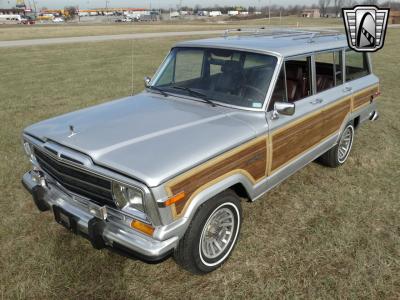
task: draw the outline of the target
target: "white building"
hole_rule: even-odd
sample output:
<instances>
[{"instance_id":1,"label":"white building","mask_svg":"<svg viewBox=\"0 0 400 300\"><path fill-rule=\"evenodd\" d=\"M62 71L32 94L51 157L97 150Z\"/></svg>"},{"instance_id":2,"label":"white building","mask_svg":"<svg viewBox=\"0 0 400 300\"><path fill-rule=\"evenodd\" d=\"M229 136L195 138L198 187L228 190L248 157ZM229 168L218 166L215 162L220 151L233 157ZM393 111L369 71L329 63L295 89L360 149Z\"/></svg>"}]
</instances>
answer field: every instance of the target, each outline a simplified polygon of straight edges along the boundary
<instances>
[{"instance_id":1,"label":"white building","mask_svg":"<svg viewBox=\"0 0 400 300\"><path fill-rule=\"evenodd\" d=\"M211 11L209 14L210 17L214 17L221 16L222 15L221 11Z\"/></svg>"},{"instance_id":2,"label":"white building","mask_svg":"<svg viewBox=\"0 0 400 300\"><path fill-rule=\"evenodd\" d=\"M235 16L239 14L239 11L235 10L236 11L228 11L228 15L231 16Z\"/></svg>"}]
</instances>

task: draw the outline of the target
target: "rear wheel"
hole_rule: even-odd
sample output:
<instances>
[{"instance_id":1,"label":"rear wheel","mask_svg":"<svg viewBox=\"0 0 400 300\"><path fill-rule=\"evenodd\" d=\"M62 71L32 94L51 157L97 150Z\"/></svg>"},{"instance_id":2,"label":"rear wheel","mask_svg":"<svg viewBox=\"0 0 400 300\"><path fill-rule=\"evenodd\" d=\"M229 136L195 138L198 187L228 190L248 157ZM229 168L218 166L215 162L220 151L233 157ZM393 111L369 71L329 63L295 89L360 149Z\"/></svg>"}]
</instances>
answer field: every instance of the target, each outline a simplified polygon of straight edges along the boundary
<instances>
[{"instance_id":1,"label":"rear wheel","mask_svg":"<svg viewBox=\"0 0 400 300\"><path fill-rule=\"evenodd\" d=\"M337 167L345 163L350 153L352 147L354 136L354 128L353 123L347 124L340 137L339 141L336 146L332 148L322 155L318 160L320 162L324 165L331 167Z\"/></svg>"},{"instance_id":2,"label":"rear wheel","mask_svg":"<svg viewBox=\"0 0 400 300\"><path fill-rule=\"evenodd\" d=\"M232 190L227 190L204 203L198 210L184 236L181 240L174 254L175 260L184 268L193 273L198 274L211 272L221 266L229 257L236 243L239 234L242 216L240 201L239 197Z\"/></svg>"}]
</instances>

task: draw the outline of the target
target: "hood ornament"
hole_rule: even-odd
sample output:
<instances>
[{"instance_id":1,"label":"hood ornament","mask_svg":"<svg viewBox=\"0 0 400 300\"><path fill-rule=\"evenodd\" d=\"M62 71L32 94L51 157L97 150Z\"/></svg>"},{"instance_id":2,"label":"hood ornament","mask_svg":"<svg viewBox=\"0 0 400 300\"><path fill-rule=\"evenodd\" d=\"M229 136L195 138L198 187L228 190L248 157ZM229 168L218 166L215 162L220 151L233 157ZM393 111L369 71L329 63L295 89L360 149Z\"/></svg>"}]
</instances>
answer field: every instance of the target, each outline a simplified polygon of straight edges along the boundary
<instances>
[{"instance_id":1,"label":"hood ornament","mask_svg":"<svg viewBox=\"0 0 400 300\"><path fill-rule=\"evenodd\" d=\"M77 134L77 131L76 133L73 125L69 125L69 129L70 133L68 136L68 138L70 138Z\"/></svg>"}]
</instances>

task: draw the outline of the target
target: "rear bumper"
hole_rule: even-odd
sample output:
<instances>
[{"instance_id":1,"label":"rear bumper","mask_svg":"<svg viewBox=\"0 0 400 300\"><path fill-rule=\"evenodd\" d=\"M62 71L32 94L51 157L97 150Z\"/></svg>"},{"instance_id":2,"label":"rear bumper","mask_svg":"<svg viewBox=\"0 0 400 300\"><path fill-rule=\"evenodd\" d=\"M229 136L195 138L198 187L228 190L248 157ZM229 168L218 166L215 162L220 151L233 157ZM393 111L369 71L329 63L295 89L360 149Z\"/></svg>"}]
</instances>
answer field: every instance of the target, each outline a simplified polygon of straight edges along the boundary
<instances>
[{"instance_id":1,"label":"rear bumper","mask_svg":"<svg viewBox=\"0 0 400 300\"><path fill-rule=\"evenodd\" d=\"M119 216L114 213L109 213L105 219L100 218L96 215L101 211L101 207L86 200L71 196L64 192L54 184L40 182L33 170L24 174L22 179L22 183L27 190L32 194L33 200L40 211L60 209L72 216L76 223L76 233L80 234L89 239L94 247L98 249L106 247L110 247L127 252L142 260L152 262L161 260L171 253L178 243L178 237L174 237L163 241L156 240L131 228L124 223L123 216Z\"/></svg>"}]
</instances>

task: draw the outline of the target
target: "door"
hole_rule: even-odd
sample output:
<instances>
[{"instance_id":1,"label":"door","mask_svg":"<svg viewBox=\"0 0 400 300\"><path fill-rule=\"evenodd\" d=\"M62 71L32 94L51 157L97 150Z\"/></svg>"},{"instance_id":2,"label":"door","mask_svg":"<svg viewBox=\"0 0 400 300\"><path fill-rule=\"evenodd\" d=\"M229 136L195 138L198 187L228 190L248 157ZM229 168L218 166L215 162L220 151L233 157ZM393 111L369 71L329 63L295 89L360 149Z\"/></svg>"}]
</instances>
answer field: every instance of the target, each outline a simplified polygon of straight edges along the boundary
<instances>
[{"instance_id":1,"label":"door","mask_svg":"<svg viewBox=\"0 0 400 300\"><path fill-rule=\"evenodd\" d=\"M315 95L312 72L313 64L313 56L304 56L288 59L284 63L268 108L267 119L269 125L270 135L270 148L269 175L272 175L289 164L294 160L321 141L323 133L323 115L322 108L324 104L319 95ZM295 103L295 113L291 116L279 115L276 119L272 113L273 103L277 101L286 101Z\"/></svg>"},{"instance_id":2,"label":"door","mask_svg":"<svg viewBox=\"0 0 400 300\"><path fill-rule=\"evenodd\" d=\"M351 97L352 93L350 88L346 88L343 84L343 53L342 49L338 49L317 53L314 56L315 68L315 89L322 104L323 124L322 140L326 139L334 135L339 133L341 127L351 111Z\"/></svg>"},{"instance_id":3,"label":"door","mask_svg":"<svg viewBox=\"0 0 400 300\"><path fill-rule=\"evenodd\" d=\"M344 92L353 96L352 107L352 111L356 112L360 111L371 103L379 91L379 82L377 77L371 74L371 67L367 53L362 53L347 49L345 52L345 85ZM367 113L366 117L368 117Z\"/></svg>"}]
</instances>

